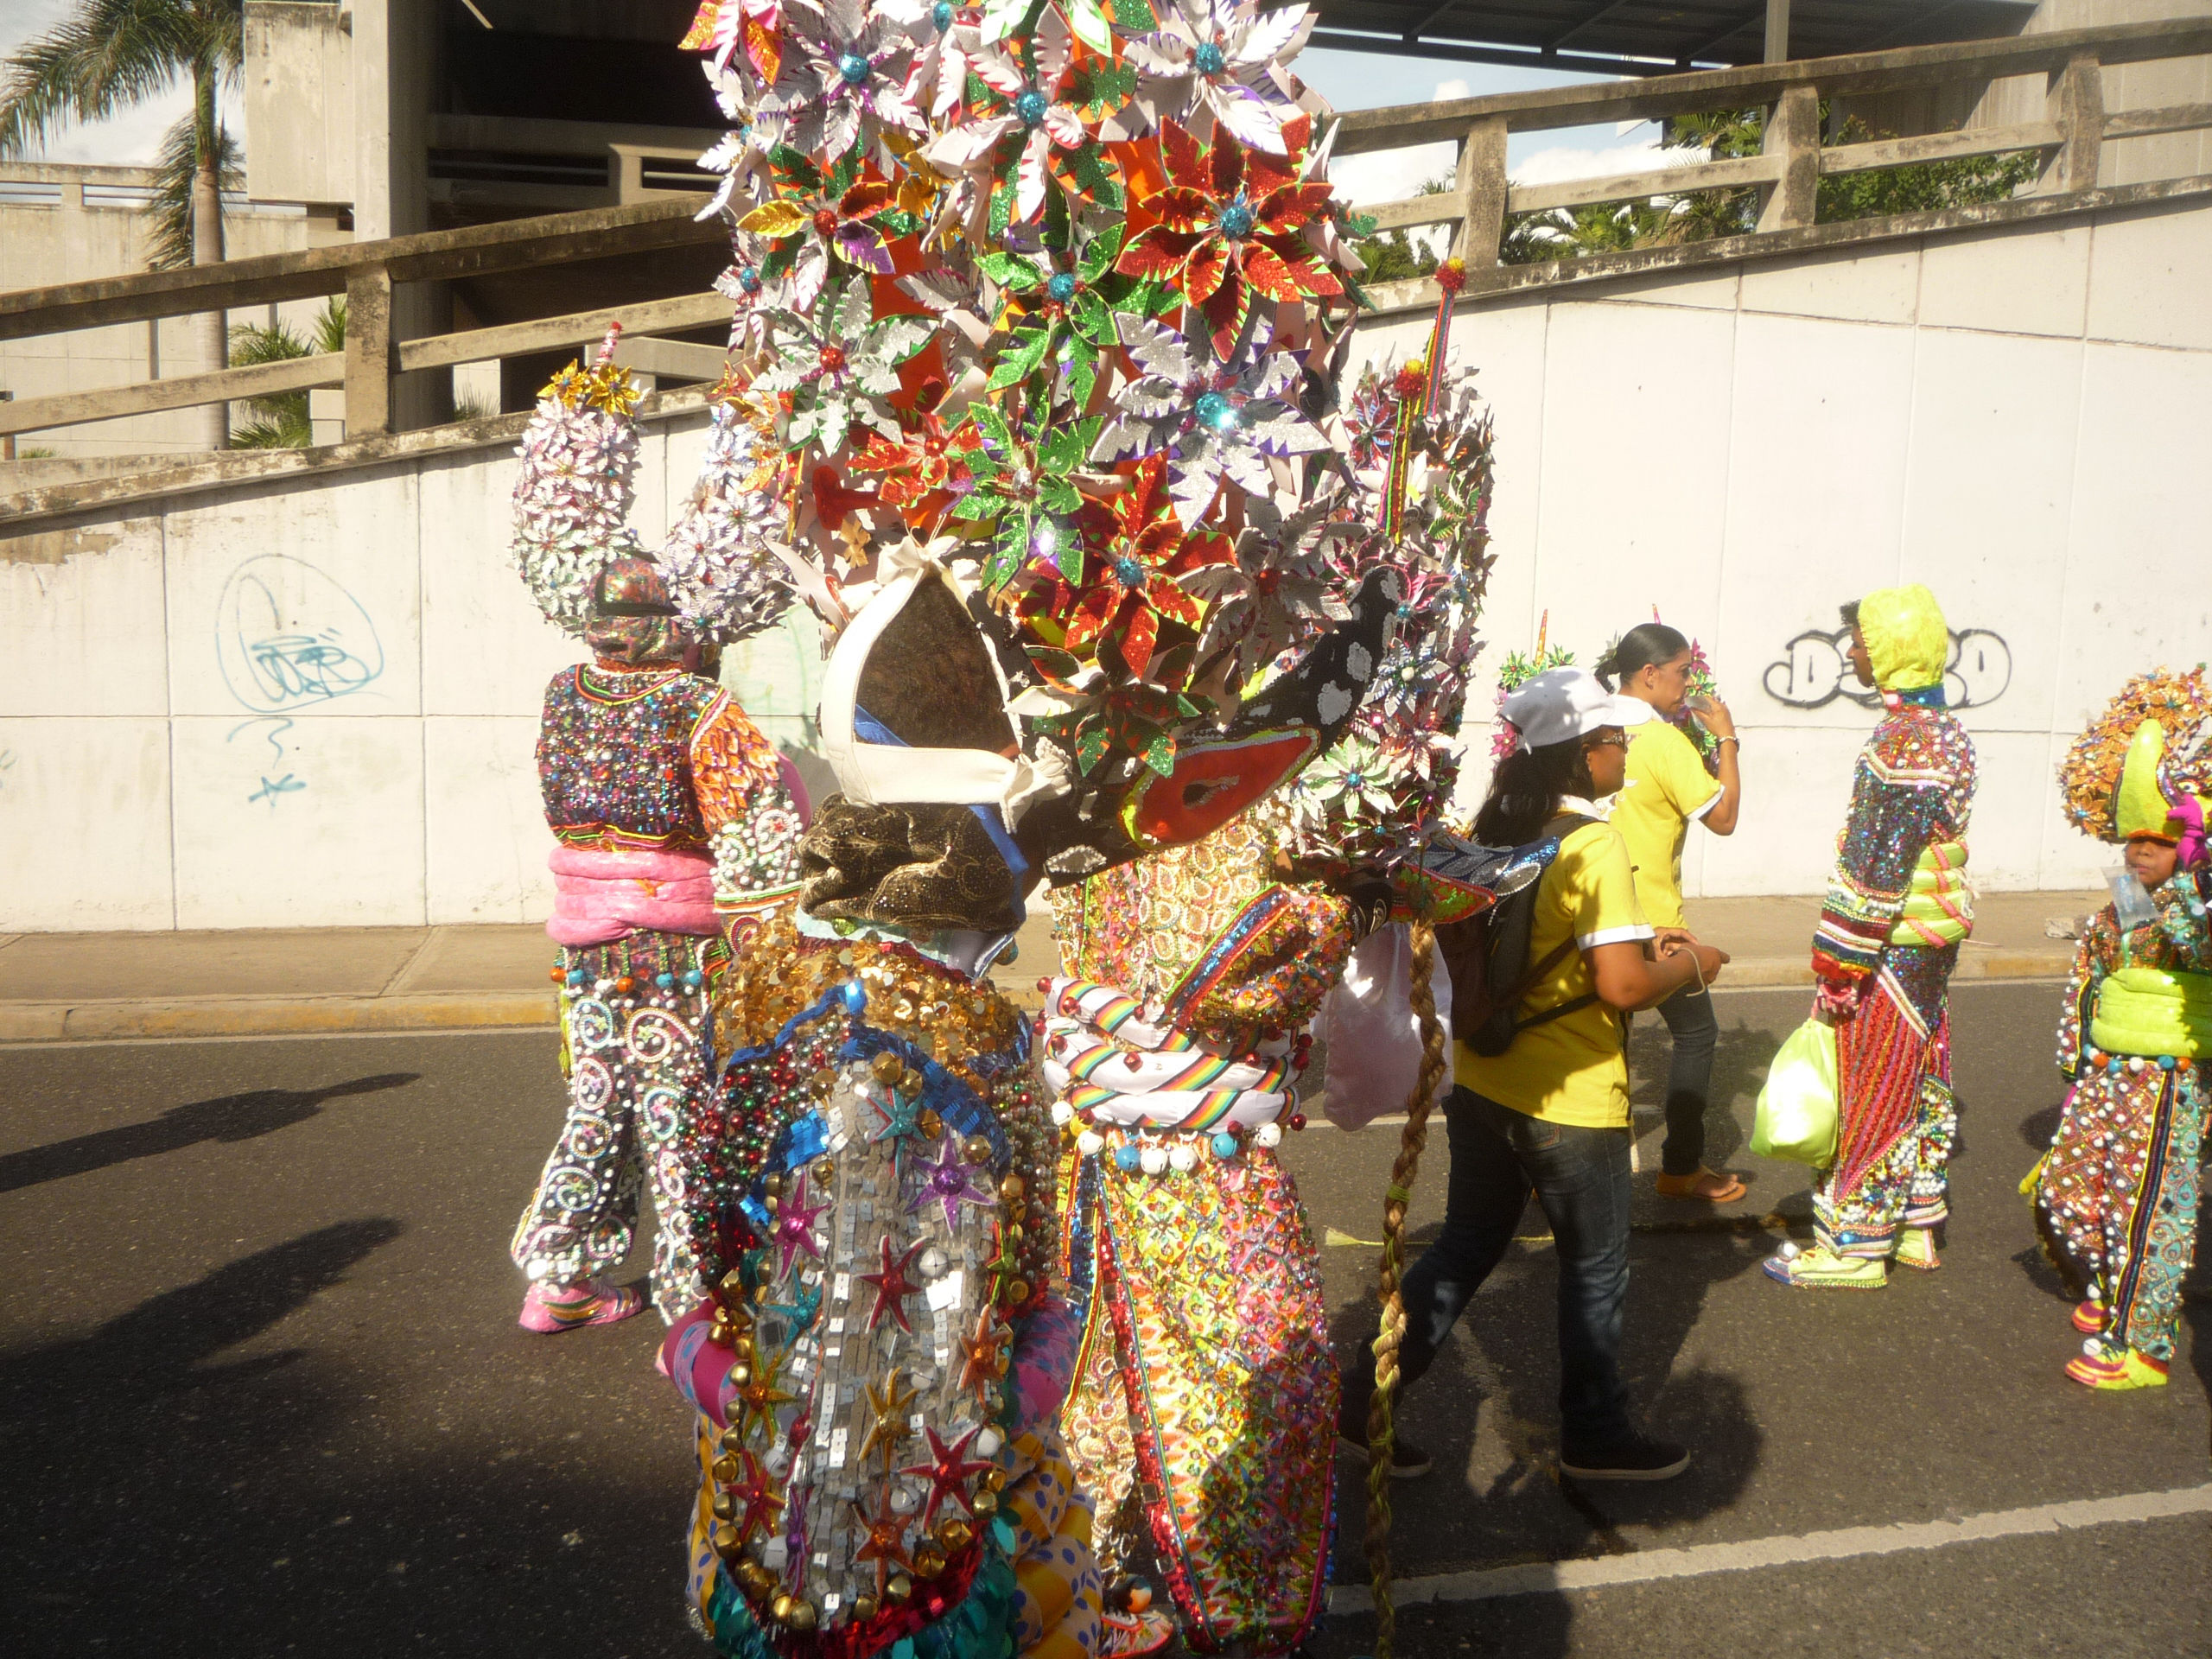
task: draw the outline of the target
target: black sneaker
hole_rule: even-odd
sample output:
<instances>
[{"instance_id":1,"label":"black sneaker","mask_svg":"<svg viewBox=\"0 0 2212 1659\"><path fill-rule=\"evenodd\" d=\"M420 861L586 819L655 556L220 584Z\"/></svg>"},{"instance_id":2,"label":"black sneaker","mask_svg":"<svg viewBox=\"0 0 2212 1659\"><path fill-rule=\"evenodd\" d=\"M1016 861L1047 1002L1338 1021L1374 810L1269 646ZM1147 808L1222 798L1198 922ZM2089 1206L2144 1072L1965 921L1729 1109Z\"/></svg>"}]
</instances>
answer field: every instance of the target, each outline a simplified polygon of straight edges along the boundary
<instances>
[{"instance_id":1,"label":"black sneaker","mask_svg":"<svg viewBox=\"0 0 2212 1659\"><path fill-rule=\"evenodd\" d=\"M1687 1470L1692 1454L1683 1446L1634 1434L1599 1447L1562 1449L1560 1463L1560 1474L1581 1480L1657 1482L1674 1478Z\"/></svg>"},{"instance_id":2,"label":"black sneaker","mask_svg":"<svg viewBox=\"0 0 2212 1659\"><path fill-rule=\"evenodd\" d=\"M1427 1453L1399 1433L1394 1435L1392 1440L1390 1477L1394 1479L1413 1478L1429 1472L1433 1462ZM1370 1455L1364 1436L1356 1438L1343 1432L1340 1426L1339 1445L1365 1463Z\"/></svg>"}]
</instances>

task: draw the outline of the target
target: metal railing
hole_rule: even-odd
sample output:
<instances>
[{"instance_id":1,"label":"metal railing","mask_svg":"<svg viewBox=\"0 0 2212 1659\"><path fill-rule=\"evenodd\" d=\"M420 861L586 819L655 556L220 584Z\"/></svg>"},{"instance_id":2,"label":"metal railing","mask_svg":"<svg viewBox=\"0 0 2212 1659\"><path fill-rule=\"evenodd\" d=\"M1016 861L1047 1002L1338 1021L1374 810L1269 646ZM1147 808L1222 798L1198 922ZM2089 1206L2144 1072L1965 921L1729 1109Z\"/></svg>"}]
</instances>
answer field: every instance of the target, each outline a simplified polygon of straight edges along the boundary
<instances>
[{"instance_id":1,"label":"metal railing","mask_svg":"<svg viewBox=\"0 0 2212 1659\"><path fill-rule=\"evenodd\" d=\"M2108 140L2212 129L2212 103L2107 113L2101 92L2103 66L2212 54L2212 16L1706 72L1347 113L1338 119L1337 152L1351 155L1457 139L1459 161L1451 191L1389 202L1370 210L1380 231L1451 225L1452 250L1474 270L1496 265L1507 215L1705 190L1752 187L1761 193L1757 235L1811 226L1821 175L2032 149L2044 158L2037 191L2075 194L2095 187L2100 147ZM0 293L0 340L340 293L348 301L345 353L0 404L0 435L318 387L344 385L348 440L390 432L394 376L587 344L618 318L632 340L711 326L728 319L729 302L711 292L415 339L394 339L391 325L392 287L724 240L724 225L693 220L703 196L647 188L647 162L684 156L683 146L640 143L610 147L610 188L648 198L619 206L239 260L224 264ZM1504 164L1510 134L1758 105L1768 110L1763 154L1554 184L1512 186ZM2045 118L2021 124L1822 147L1817 112L1821 99L2039 73L2048 77ZM696 372L701 347L679 356Z\"/></svg>"}]
</instances>

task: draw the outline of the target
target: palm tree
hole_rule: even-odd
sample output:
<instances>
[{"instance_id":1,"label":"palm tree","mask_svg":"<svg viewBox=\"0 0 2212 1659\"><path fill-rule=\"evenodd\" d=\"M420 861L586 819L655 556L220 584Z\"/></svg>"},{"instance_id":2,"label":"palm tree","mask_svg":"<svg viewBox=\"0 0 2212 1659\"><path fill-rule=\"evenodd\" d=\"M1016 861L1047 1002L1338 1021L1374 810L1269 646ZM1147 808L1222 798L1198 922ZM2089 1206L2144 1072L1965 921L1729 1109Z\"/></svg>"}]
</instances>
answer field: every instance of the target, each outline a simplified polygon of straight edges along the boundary
<instances>
[{"instance_id":1,"label":"palm tree","mask_svg":"<svg viewBox=\"0 0 2212 1659\"><path fill-rule=\"evenodd\" d=\"M217 114L218 83L235 84L242 66L243 0L79 0L73 15L7 60L0 92L0 159L19 157L67 121L95 122L164 92L183 76L192 83L193 106L164 141L164 157L190 155L189 255L194 266L220 263L224 257L220 194L226 139ZM200 318L201 354L215 367L225 364L224 317L219 311ZM227 409L216 404L204 407L206 447L220 449L227 442Z\"/></svg>"},{"instance_id":2,"label":"palm tree","mask_svg":"<svg viewBox=\"0 0 2212 1659\"><path fill-rule=\"evenodd\" d=\"M347 306L343 297L331 297L315 320L309 338L304 340L289 323L280 321L264 325L238 325L231 331L230 356L232 362L241 366L301 359L314 354L344 351ZM313 442L309 394L303 391L245 400L254 418L232 434L232 447L245 448L306 448Z\"/></svg>"}]
</instances>

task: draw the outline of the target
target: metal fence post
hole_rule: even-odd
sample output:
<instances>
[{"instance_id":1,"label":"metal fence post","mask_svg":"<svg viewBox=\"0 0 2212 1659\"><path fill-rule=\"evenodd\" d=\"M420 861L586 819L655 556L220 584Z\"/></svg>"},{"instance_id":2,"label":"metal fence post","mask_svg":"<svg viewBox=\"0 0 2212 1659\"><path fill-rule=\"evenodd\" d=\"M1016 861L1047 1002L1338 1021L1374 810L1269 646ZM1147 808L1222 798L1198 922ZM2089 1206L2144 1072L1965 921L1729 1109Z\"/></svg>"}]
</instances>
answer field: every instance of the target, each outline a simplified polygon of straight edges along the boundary
<instances>
[{"instance_id":1,"label":"metal fence post","mask_svg":"<svg viewBox=\"0 0 2212 1659\"><path fill-rule=\"evenodd\" d=\"M1819 94L1812 86L1788 86L1769 115L1763 137L1762 153L1781 157L1782 175L1775 183L1763 188L1760 212L1756 228L1762 232L1807 227L1815 223L1820 145Z\"/></svg>"},{"instance_id":2,"label":"metal fence post","mask_svg":"<svg viewBox=\"0 0 2212 1659\"><path fill-rule=\"evenodd\" d=\"M392 284L387 269L380 265L349 273L346 286L346 435L349 439L390 432L391 429L392 359L391 340Z\"/></svg>"},{"instance_id":3,"label":"metal fence post","mask_svg":"<svg viewBox=\"0 0 2212 1659\"><path fill-rule=\"evenodd\" d=\"M2078 53L2070 57L2064 69L2049 77L2047 96L2048 118L2059 126L2062 139L2045 162L2037 185L2037 194L2094 189L2098 181L2104 122L2101 65L2094 53Z\"/></svg>"},{"instance_id":4,"label":"metal fence post","mask_svg":"<svg viewBox=\"0 0 2212 1659\"><path fill-rule=\"evenodd\" d=\"M1508 190L1507 170L1508 119L1503 115L1484 117L1471 127L1461 148L1455 183L1463 207L1463 219L1453 251L1471 270L1496 266L1503 230Z\"/></svg>"}]
</instances>

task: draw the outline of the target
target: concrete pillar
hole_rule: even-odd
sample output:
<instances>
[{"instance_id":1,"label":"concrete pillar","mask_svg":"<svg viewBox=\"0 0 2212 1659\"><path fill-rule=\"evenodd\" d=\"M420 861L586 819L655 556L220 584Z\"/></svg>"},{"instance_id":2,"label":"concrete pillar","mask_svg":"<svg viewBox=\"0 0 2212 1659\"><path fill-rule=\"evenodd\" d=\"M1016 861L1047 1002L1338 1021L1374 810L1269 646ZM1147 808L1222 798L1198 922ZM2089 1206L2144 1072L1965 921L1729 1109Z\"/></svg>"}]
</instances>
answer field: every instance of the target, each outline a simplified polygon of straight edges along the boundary
<instances>
[{"instance_id":1,"label":"concrete pillar","mask_svg":"<svg viewBox=\"0 0 2212 1659\"><path fill-rule=\"evenodd\" d=\"M434 0L352 0L357 170L353 201L356 238L368 240L416 233L430 229L427 163L433 91L437 83L441 13ZM448 370L406 375L394 383L390 414L391 429L404 430L442 423L451 416L451 380ZM449 325L450 301L442 284L409 283L392 290L390 323L392 340L414 339L445 332Z\"/></svg>"},{"instance_id":2,"label":"concrete pillar","mask_svg":"<svg viewBox=\"0 0 2212 1659\"><path fill-rule=\"evenodd\" d=\"M1768 63L1786 62L1790 55L1789 41L1791 0L1766 0L1764 36L1764 60Z\"/></svg>"}]
</instances>

